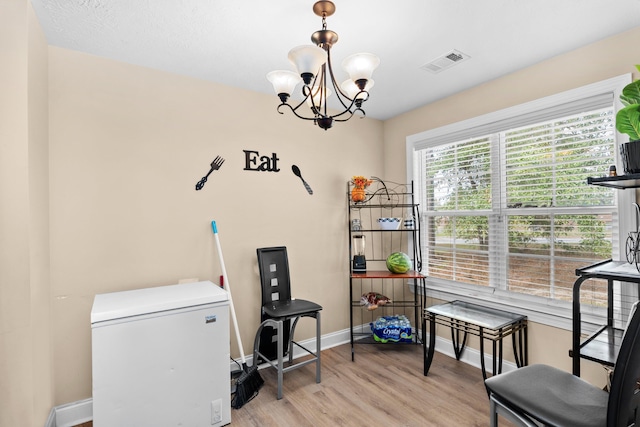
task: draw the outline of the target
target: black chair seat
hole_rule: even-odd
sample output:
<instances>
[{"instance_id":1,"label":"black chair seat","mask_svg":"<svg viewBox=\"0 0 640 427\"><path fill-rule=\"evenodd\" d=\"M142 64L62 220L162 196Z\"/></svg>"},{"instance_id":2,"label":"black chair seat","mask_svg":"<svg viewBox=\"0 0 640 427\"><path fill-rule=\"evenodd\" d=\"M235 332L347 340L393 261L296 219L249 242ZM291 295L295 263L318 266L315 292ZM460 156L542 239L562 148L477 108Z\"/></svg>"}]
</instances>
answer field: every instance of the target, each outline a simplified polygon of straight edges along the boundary
<instances>
[{"instance_id":1,"label":"black chair seat","mask_svg":"<svg viewBox=\"0 0 640 427\"><path fill-rule=\"evenodd\" d=\"M617 427L640 426L640 393L637 389L637 382L640 377L640 311L633 306L619 350L611 382L609 393L569 373L551 366L538 364L523 367L513 371L497 375L485 380L485 384L490 395L490 427L498 427L498 417L502 415L520 426L537 427L541 424L554 427Z\"/></svg>"},{"instance_id":2,"label":"black chair seat","mask_svg":"<svg viewBox=\"0 0 640 427\"><path fill-rule=\"evenodd\" d=\"M319 311L323 309L323 307L313 302L299 299L293 300L275 301L265 304L263 307L264 313L271 318L286 318L298 316Z\"/></svg>"},{"instance_id":3,"label":"black chair seat","mask_svg":"<svg viewBox=\"0 0 640 427\"><path fill-rule=\"evenodd\" d=\"M508 399L508 406L514 406L545 425L556 426L606 427L607 407L609 397L608 393L567 372L545 365L531 365L526 368L516 370L489 378L485 382L487 388L501 400Z\"/></svg>"}]
</instances>

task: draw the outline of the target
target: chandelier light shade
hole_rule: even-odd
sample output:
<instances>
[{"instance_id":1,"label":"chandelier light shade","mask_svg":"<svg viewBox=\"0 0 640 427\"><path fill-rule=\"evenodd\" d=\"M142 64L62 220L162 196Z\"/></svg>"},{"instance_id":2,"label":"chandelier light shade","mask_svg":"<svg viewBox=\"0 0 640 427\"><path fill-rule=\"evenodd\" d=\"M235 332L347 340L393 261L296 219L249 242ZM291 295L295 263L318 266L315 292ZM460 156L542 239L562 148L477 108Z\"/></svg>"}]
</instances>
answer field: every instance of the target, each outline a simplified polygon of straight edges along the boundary
<instances>
[{"instance_id":1,"label":"chandelier light shade","mask_svg":"<svg viewBox=\"0 0 640 427\"><path fill-rule=\"evenodd\" d=\"M307 105L312 109L314 105L318 105L321 103L323 98L327 99L332 95L331 89L320 86L314 86L311 90L311 96L307 97L306 101Z\"/></svg>"},{"instance_id":2,"label":"chandelier light shade","mask_svg":"<svg viewBox=\"0 0 640 427\"><path fill-rule=\"evenodd\" d=\"M294 66L304 81L308 85L313 77L323 64L325 64L327 60L327 53L321 48L317 46L307 45L302 45L291 49L288 55L288 59Z\"/></svg>"},{"instance_id":3,"label":"chandelier light shade","mask_svg":"<svg viewBox=\"0 0 640 427\"><path fill-rule=\"evenodd\" d=\"M375 68L377 68L380 62L378 57L369 53L357 53L348 57L343 61L342 66L349 75L350 79L356 83L361 80L369 80Z\"/></svg>"},{"instance_id":4,"label":"chandelier light shade","mask_svg":"<svg viewBox=\"0 0 640 427\"><path fill-rule=\"evenodd\" d=\"M273 71L267 74L267 78L272 84L276 92L281 98L282 102L286 102L289 95L288 94L292 93L295 88L302 79L299 75L291 71ZM282 99L282 95L284 95L286 99Z\"/></svg>"},{"instance_id":5,"label":"chandelier light shade","mask_svg":"<svg viewBox=\"0 0 640 427\"><path fill-rule=\"evenodd\" d=\"M310 40L316 45L306 45L293 48L288 55L289 60L295 68L296 72L288 71L273 71L267 74L267 78L272 84L281 102L277 109L280 114L284 114L281 108L286 107L297 117L306 120L311 120L322 129L326 130L332 127L334 121L340 122L349 120L357 112L364 118L363 103L369 99L369 91L373 86L372 74L380 62L378 57L369 53L357 53L346 58L342 64L350 79L338 85L333 71L331 59L331 48L338 40L338 34L327 29L326 18L335 12L335 6L332 1L317 1L313 7L314 13L322 18L322 29L313 33ZM332 116L328 112L327 99L333 92L343 109ZM289 103L289 99L301 81L302 101L294 106Z\"/></svg>"}]
</instances>

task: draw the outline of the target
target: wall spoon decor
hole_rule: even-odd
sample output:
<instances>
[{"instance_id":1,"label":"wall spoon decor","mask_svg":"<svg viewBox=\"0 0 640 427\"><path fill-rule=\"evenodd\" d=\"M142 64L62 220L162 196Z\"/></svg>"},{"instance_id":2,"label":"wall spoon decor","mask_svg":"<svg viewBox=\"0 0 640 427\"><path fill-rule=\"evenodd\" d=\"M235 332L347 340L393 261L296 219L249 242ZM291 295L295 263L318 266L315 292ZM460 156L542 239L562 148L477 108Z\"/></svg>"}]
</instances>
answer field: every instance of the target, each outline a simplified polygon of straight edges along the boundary
<instances>
[{"instance_id":1,"label":"wall spoon decor","mask_svg":"<svg viewBox=\"0 0 640 427\"><path fill-rule=\"evenodd\" d=\"M303 184L307 191L310 195L313 195L313 191L309 185L304 179L301 174L300 170L297 165L292 165L292 170L294 174L300 178Z\"/></svg>"}]
</instances>

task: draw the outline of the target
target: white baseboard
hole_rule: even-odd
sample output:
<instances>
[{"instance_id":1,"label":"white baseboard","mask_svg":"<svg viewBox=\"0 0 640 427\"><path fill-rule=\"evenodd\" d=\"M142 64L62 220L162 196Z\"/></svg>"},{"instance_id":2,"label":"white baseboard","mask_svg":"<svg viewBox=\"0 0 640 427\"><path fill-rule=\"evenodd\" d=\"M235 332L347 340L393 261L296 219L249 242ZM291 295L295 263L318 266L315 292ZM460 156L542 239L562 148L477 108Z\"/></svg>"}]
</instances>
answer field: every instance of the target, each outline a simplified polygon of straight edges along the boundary
<instances>
[{"instance_id":1,"label":"white baseboard","mask_svg":"<svg viewBox=\"0 0 640 427\"><path fill-rule=\"evenodd\" d=\"M350 329L345 329L343 330L323 335L321 336L321 349L324 350L350 342ZM297 341L298 343L311 351L316 352L316 338L311 338L303 341ZM293 357L294 359L308 354L304 350L294 346ZM244 355L248 366L253 366L253 354ZM230 371L239 370L238 366L234 361L230 361ZM269 364L265 363L260 366L269 366ZM241 363L239 359L237 363Z\"/></svg>"},{"instance_id":2,"label":"white baseboard","mask_svg":"<svg viewBox=\"0 0 640 427\"><path fill-rule=\"evenodd\" d=\"M44 427L71 427L93 420L93 411L92 398L82 400L62 405L53 408Z\"/></svg>"},{"instance_id":3,"label":"white baseboard","mask_svg":"<svg viewBox=\"0 0 640 427\"><path fill-rule=\"evenodd\" d=\"M57 406L52 409L44 427L70 427L93 420L93 409L92 398ZM350 342L350 329L343 330L323 335L321 339L321 348L324 350ZM479 350L467 347L459 361L481 368ZM435 350L451 357L455 357L451 340L440 337L436 337L436 343ZM299 343L312 351L315 351L316 338L312 338ZM516 369L516 364L505 360L503 363L503 372L510 371ZM294 358L302 356L306 354L303 349L294 348ZM492 366L492 356L487 354L485 358L486 367ZM235 362L230 362L230 371L236 371L238 367ZM248 366L253 364L253 355L246 356ZM365 330L369 328L368 324L353 328L357 330ZM431 369L438 369L432 365Z\"/></svg>"},{"instance_id":4,"label":"white baseboard","mask_svg":"<svg viewBox=\"0 0 640 427\"><path fill-rule=\"evenodd\" d=\"M466 347L460 359L460 361L481 369L480 351L477 349ZM452 342L451 340L436 336L435 350L450 357L455 358ZM517 369L517 365L513 362L507 360L503 360L503 367L502 372L508 372ZM493 356L485 352L485 365L487 373L491 374L491 368L493 365ZM430 369L438 369L432 365ZM427 334L427 341L429 336L428 334Z\"/></svg>"},{"instance_id":5,"label":"white baseboard","mask_svg":"<svg viewBox=\"0 0 640 427\"><path fill-rule=\"evenodd\" d=\"M46 421L44 427L56 427L55 414L55 408L52 408Z\"/></svg>"}]
</instances>

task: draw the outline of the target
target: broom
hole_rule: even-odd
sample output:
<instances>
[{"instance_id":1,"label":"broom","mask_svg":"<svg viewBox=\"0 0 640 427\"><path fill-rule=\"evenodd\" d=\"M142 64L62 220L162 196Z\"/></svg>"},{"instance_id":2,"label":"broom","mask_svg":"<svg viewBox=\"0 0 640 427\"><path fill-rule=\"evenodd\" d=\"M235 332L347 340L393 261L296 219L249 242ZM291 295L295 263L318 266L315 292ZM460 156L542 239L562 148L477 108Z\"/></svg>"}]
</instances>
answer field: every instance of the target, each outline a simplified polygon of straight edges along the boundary
<instances>
[{"instance_id":1,"label":"broom","mask_svg":"<svg viewBox=\"0 0 640 427\"><path fill-rule=\"evenodd\" d=\"M230 310L238 344L242 363L242 371L236 382L236 391L230 405L235 409L239 409L246 403L255 397L264 382L259 373L256 365L249 368L246 362L238 325L229 282L226 271L217 229L216 220L211 222L223 276L223 284L229 295Z\"/></svg>"}]
</instances>

